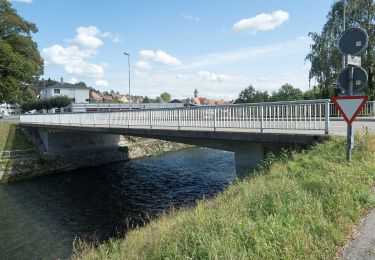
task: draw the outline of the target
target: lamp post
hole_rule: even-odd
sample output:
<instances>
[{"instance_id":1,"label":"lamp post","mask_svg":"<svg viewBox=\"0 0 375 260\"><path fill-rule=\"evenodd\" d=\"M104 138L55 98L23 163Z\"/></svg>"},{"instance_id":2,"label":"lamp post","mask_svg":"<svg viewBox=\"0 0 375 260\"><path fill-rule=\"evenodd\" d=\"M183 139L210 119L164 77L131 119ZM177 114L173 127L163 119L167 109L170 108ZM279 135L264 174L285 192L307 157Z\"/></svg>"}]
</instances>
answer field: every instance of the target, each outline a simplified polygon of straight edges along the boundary
<instances>
[{"instance_id":1,"label":"lamp post","mask_svg":"<svg viewBox=\"0 0 375 260\"><path fill-rule=\"evenodd\" d=\"M123 53L128 57L128 72L129 88L129 93L128 91L129 99L129 109L131 109L131 94L130 79L130 54L126 52Z\"/></svg>"}]
</instances>

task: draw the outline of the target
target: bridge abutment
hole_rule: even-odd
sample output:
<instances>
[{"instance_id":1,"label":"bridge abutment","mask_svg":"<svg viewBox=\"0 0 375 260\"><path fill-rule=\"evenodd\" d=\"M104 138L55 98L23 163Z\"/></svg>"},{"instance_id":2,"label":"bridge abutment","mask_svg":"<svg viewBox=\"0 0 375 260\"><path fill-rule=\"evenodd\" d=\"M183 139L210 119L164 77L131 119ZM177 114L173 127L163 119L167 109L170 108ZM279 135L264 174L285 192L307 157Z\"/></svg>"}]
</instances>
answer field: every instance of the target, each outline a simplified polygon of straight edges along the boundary
<instances>
[{"instance_id":1,"label":"bridge abutment","mask_svg":"<svg viewBox=\"0 0 375 260\"><path fill-rule=\"evenodd\" d=\"M256 168L259 163L264 159L265 155L265 148L263 144L260 144L254 143L250 145L241 145L237 147L234 147L235 161L236 172L237 178L241 179L247 176L248 176L249 171L250 171Z\"/></svg>"}]
</instances>

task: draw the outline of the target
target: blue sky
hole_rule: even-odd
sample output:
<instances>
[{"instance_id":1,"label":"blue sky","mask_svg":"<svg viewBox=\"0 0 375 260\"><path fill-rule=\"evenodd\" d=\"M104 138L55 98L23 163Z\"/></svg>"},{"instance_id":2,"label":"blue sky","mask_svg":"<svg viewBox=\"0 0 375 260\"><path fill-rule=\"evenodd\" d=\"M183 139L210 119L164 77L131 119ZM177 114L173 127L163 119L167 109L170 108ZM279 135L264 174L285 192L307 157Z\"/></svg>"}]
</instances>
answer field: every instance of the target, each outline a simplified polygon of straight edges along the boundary
<instances>
[{"instance_id":1,"label":"blue sky","mask_svg":"<svg viewBox=\"0 0 375 260\"><path fill-rule=\"evenodd\" d=\"M165 91L170 92L174 98L191 97L196 87L200 96L218 99L231 99L237 97L240 91L251 84L257 89L271 91L276 90L284 83L290 83L304 90L308 89L308 76L309 64L304 61L312 40L308 38L308 31L320 31L326 20L326 16L333 1L321 0L240 0L193 0L187 1L165 0L156 1L146 0L131 1L97 0L20 0L11 2L20 15L37 25L39 31L34 38L45 61L45 78L58 79L62 77L68 82L84 81L90 86L103 91L112 89L125 94L128 90L128 63L124 51L130 53L131 81L131 94L156 96Z\"/></svg>"}]
</instances>

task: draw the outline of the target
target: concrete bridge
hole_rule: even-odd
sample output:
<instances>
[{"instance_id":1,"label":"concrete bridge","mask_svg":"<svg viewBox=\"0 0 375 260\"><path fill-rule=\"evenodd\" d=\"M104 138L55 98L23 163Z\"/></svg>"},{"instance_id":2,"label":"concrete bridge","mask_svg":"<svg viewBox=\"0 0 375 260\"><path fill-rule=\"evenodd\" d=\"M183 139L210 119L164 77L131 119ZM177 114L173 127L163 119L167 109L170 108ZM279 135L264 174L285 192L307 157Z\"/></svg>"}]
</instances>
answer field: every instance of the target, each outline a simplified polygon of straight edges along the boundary
<instances>
[{"instance_id":1,"label":"concrete bridge","mask_svg":"<svg viewBox=\"0 0 375 260\"><path fill-rule=\"evenodd\" d=\"M126 111L116 112L77 113L55 114L21 115L20 120L22 125L40 136L48 153L55 153L63 150L67 151L76 147L110 147L114 148L118 145L119 135L126 135L153 138L235 152L236 173L240 178L248 170L256 167L268 151L278 154L283 147L290 147L311 144L325 139L332 130L337 134L345 134L346 124L342 120L332 117L335 112L328 100L306 101L273 102L235 105L190 107L161 109L135 109ZM370 131L375 130L375 124L372 119L358 124L366 126ZM369 116L373 116L372 106Z\"/></svg>"}]
</instances>

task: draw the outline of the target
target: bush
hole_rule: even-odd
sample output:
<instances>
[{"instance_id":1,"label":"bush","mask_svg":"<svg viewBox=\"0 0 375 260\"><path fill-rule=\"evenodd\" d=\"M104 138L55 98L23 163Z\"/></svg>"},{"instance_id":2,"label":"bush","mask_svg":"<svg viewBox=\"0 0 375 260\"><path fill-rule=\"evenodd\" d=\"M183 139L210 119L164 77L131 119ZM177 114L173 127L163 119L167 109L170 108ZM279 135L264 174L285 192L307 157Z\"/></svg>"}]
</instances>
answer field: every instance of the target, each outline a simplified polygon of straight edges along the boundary
<instances>
[{"instance_id":1,"label":"bush","mask_svg":"<svg viewBox=\"0 0 375 260\"><path fill-rule=\"evenodd\" d=\"M60 108L68 106L71 102L70 98L66 96L58 96L48 99L41 99L30 102L25 103L21 105L21 108L22 112L27 112L33 110L35 110L39 111L43 109L49 110L53 108Z\"/></svg>"}]
</instances>

